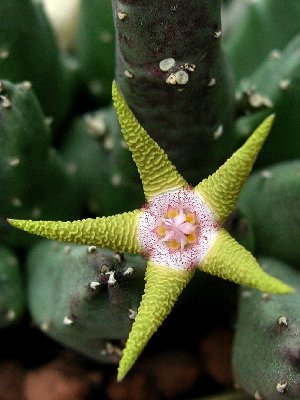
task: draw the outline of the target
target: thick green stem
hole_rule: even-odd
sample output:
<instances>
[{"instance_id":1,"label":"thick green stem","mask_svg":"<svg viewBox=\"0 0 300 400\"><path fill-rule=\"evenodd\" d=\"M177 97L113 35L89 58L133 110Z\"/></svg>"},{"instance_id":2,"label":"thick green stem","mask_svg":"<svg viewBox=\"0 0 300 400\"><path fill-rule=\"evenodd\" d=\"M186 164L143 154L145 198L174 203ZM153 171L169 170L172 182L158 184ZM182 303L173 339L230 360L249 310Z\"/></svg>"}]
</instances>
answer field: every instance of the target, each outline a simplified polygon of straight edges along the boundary
<instances>
[{"instance_id":1,"label":"thick green stem","mask_svg":"<svg viewBox=\"0 0 300 400\"><path fill-rule=\"evenodd\" d=\"M221 48L220 0L192 0L188 2L184 0L154 0L150 2L143 0L113 0L113 9L116 28L116 52L117 58L116 79L130 107L146 130L166 151L179 170L190 182L194 183L213 171L232 151L233 143L229 136L232 120L233 96L231 75Z\"/></svg>"}]
</instances>

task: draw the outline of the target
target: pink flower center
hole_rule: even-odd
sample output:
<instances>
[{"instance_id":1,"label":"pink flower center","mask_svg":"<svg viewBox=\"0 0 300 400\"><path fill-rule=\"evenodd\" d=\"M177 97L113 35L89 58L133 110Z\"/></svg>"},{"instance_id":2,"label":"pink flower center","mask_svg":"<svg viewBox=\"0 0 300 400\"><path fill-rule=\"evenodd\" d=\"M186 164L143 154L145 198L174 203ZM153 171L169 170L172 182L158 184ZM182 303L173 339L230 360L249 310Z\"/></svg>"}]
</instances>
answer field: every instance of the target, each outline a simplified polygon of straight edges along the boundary
<instances>
[{"instance_id":1,"label":"pink flower center","mask_svg":"<svg viewBox=\"0 0 300 400\"><path fill-rule=\"evenodd\" d=\"M167 213L162 217L159 225L154 229L154 234L155 232L162 242L166 242L166 243L171 251L175 251L179 249L182 251L188 246L196 242L197 238L197 233L198 227L196 223L196 216L193 212L184 210L180 207L178 208L174 208L168 205Z\"/></svg>"},{"instance_id":2,"label":"pink flower center","mask_svg":"<svg viewBox=\"0 0 300 400\"><path fill-rule=\"evenodd\" d=\"M210 247L214 240L216 233L220 226L216 215L213 213L199 194L188 188L181 188L162 193L152 198L150 202L146 204L140 217L139 226L139 241L145 255L152 261L163 266L180 270L191 270L205 257Z\"/></svg>"}]
</instances>

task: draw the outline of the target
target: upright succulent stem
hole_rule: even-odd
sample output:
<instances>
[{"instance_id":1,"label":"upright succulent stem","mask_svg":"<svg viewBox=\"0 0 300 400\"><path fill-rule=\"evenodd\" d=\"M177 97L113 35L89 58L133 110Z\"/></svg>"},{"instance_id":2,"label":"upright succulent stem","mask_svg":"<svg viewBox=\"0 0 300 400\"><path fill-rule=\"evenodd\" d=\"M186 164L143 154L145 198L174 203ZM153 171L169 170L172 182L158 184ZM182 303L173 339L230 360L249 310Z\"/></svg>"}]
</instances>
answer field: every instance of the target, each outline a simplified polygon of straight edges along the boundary
<instances>
[{"instance_id":1,"label":"upright succulent stem","mask_svg":"<svg viewBox=\"0 0 300 400\"><path fill-rule=\"evenodd\" d=\"M129 106L150 135L165 149L171 160L175 162L188 181L193 183L211 173L232 151L233 144L228 135L232 120L233 96L231 76L222 52L221 45L220 0L192 0L188 2L184 0L154 0L150 2L143 0L113 0L113 9L116 28L116 78ZM192 169L192 164L197 165L197 172Z\"/></svg>"}]
</instances>

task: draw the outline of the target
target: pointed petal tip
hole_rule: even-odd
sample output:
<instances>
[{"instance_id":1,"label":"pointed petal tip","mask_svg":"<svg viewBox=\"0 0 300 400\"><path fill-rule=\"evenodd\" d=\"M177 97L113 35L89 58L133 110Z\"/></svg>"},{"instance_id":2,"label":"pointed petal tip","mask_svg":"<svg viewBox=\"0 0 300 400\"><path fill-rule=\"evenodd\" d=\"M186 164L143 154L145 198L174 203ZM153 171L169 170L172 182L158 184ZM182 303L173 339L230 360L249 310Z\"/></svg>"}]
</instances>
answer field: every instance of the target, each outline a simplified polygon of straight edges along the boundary
<instances>
[{"instance_id":1,"label":"pointed petal tip","mask_svg":"<svg viewBox=\"0 0 300 400\"><path fill-rule=\"evenodd\" d=\"M262 273L260 279L257 280L257 282L253 287L261 291L262 292L264 292L277 295L284 295L293 293L296 290L290 286L286 284L286 283L270 274L262 269L261 270Z\"/></svg>"},{"instance_id":2,"label":"pointed petal tip","mask_svg":"<svg viewBox=\"0 0 300 400\"><path fill-rule=\"evenodd\" d=\"M274 292L274 294L283 295L290 294L295 292L295 289L292 287L288 285L281 281L277 281L279 282L276 292Z\"/></svg>"},{"instance_id":3,"label":"pointed petal tip","mask_svg":"<svg viewBox=\"0 0 300 400\"><path fill-rule=\"evenodd\" d=\"M18 228L22 225L23 222L24 224L24 220L15 219L7 218L7 222L12 226Z\"/></svg>"},{"instance_id":4,"label":"pointed petal tip","mask_svg":"<svg viewBox=\"0 0 300 400\"><path fill-rule=\"evenodd\" d=\"M122 96L118 86L116 80L113 80L112 85L112 99L115 107L116 109L117 104L120 100L121 97L122 99Z\"/></svg>"},{"instance_id":5,"label":"pointed petal tip","mask_svg":"<svg viewBox=\"0 0 300 400\"><path fill-rule=\"evenodd\" d=\"M112 83L112 97L114 97L115 93L118 91L117 84L115 80L113 80Z\"/></svg>"},{"instance_id":6,"label":"pointed petal tip","mask_svg":"<svg viewBox=\"0 0 300 400\"><path fill-rule=\"evenodd\" d=\"M264 119L267 120L273 121L275 119L276 115L276 113L273 113L271 114L267 117Z\"/></svg>"},{"instance_id":7,"label":"pointed petal tip","mask_svg":"<svg viewBox=\"0 0 300 400\"><path fill-rule=\"evenodd\" d=\"M260 124L258 128L261 126L262 126L266 125L267 127L268 132L270 131L275 119L276 115L277 114L273 113L271 114L263 120L261 124Z\"/></svg>"},{"instance_id":8,"label":"pointed petal tip","mask_svg":"<svg viewBox=\"0 0 300 400\"><path fill-rule=\"evenodd\" d=\"M275 112L266 117L258 126L253 133L249 136L248 140L254 140L254 141L258 140L258 144L261 140L260 146L259 144L257 148L257 152L256 157L258 153L259 153L264 142L270 133L276 116Z\"/></svg>"},{"instance_id":9,"label":"pointed petal tip","mask_svg":"<svg viewBox=\"0 0 300 400\"><path fill-rule=\"evenodd\" d=\"M289 286L280 280L277 279L272 276L267 274L267 278L266 276L262 284L256 283L258 284L251 286L254 288L262 292L277 295L285 295L293 293L295 289Z\"/></svg>"},{"instance_id":10,"label":"pointed petal tip","mask_svg":"<svg viewBox=\"0 0 300 400\"><path fill-rule=\"evenodd\" d=\"M282 281L278 279L266 272L261 269L260 279L256 280L258 281L252 285L248 285L262 292L278 295L285 295L294 292L294 289Z\"/></svg>"},{"instance_id":11,"label":"pointed petal tip","mask_svg":"<svg viewBox=\"0 0 300 400\"><path fill-rule=\"evenodd\" d=\"M117 382L122 382L127 374L128 371L122 372L124 371L118 371L117 378Z\"/></svg>"}]
</instances>

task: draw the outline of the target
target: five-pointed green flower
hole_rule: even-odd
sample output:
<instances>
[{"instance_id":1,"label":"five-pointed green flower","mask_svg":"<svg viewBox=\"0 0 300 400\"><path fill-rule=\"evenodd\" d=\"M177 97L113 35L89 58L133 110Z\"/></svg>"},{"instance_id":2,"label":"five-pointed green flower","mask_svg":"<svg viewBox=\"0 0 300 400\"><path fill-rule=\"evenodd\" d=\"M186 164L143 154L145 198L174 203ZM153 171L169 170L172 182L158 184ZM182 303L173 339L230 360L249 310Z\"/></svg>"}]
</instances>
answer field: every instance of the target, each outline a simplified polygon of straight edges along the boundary
<instances>
[{"instance_id":1,"label":"five-pointed green flower","mask_svg":"<svg viewBox=\"0 0 300 400\"><path fill-rule=\"evenodd\" d=\"M155 141L151 139L135 118L114 83L113 88L113 99L119 118L124 138L128 145L140 174L147 202L145 206L138 210L113 216L69 222L52 221L8 220L12 225L26 231L53 239L106 247L120 251L142 254L148 258L145 291L119 365L118 380L122 380L132 366L150 338L168 314L182 291L193 275L195 268L237 283L250 286L266 292L281 294L291 292L291 288L264 272L250 253L233 239L221 226L223 222L235 207L238 195L272 126L273 116L268 117L257 129L241 148L237 151L213 174L192 189L186 182Z\"/></svg>"}]
</instances>

